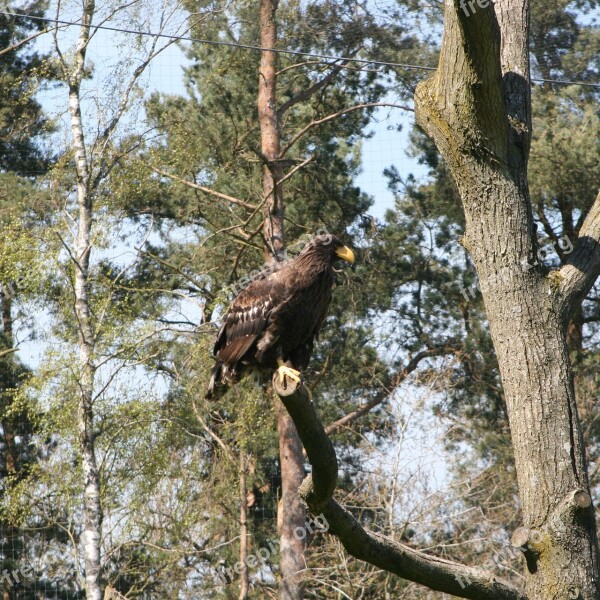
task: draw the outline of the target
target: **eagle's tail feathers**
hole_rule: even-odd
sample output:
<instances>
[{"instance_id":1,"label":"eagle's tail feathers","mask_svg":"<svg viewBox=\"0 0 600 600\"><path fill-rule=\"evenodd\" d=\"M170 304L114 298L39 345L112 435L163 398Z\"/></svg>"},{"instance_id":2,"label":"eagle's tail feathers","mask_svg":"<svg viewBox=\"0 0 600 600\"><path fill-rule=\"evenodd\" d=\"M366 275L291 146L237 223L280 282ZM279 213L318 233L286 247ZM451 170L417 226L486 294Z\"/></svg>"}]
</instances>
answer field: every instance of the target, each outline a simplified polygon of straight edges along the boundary
<instances>
[{"instance_id":1,"label":"eagle's tail feathers","mask_svg":"<svg viewBox=\"0 0 600 600\"><path fill-rule=\"evenodd\" d=\"M227 389L226 385L222 383L222 372L223 362L217 362L212 371L207 391L205 395L205 399L210 400L218 400L224 394Z\"/></svg>"}]
</instances>

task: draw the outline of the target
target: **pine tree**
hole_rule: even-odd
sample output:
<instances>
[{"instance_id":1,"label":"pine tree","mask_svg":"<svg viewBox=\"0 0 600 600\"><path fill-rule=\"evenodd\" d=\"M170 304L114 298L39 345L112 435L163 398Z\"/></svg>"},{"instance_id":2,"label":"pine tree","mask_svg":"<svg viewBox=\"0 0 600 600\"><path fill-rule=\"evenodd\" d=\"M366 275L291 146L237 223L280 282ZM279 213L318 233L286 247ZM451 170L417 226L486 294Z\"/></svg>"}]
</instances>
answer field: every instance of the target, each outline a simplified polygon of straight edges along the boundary
<instances>
[{"instance_id":1,"label":"pine tree","mask_svg":"<svg viewBox=\"0 0 600 600\"><path fill-rule=\"evenodd\" d=\"M113 182L130 216L142 220L149 214L160 223L163 245L148 250L148 264L182 293L185 289L201 306L199 349L192 353L185 339L165 349L158 367L175 374L173 384L182 387L180 398L195 405L203 426L235 454L241 448L246 454L249 471L246 478L253 504L249 507L251 547L262 547L277 535L271 517L280 484L276 440L253 433L257 415L263 411L260 425L271 431L273 415L268 402L243 386L229 394L218 408L199 405L211 366L207 351L214 331L204 325L218 317L230 297L230 285L263 263L262 212L264 158L261 154L257 110L258 83L258 54L238 49L201 44L191 47L192 66L185 73L190 99L154 96L146 106L151 123L160 133L161 144L145 147L138 157L114 173ZM352 183L360 164L360 140L375 104L383 101L386 81L379 74L341 64L279 56L277 87L284 158L281 162L286 209L285 234L291 256L302 247L302 239L323 229L359 240L367 235L369 220L363 218L371 200ZM370 328L348 323L368 310L338 298L307 377L324 400L324 408L333 423L362 400L382 395L389 376L386 365L368 344ZM288 49L353 56L371 45L373 58L397 57L413 51L418 44L398 26L385 27L368 13L357 15L349 4L328 2L303 8L295 3L281 3L277 9L278 40ZM241 44L256 45L259 37L257 4L240 2L202 24L196 35L208 40L233 39ZM236 536L239 497L230 493L238 484L228 480L225 516L220 503L211 516L221 526L221 541ZM240 559L235 546L226 546L218 552L229 568ZM174 362L182 355L194 360L182 377ZM360 437L346 441L349 463L355 460L350 448ZM144 181L143 172L150 166L156 177ZM183 241L176 225L184 228L192 242ZM345 282L356 293L360 285L351 278ZM254 585L269 585L256 573ZM375 416L362 424L367 429ZM328 31L328 35L315 35L316 31ZM277 555L270 562L277 566Z\"/></svg>"}]
</instances>

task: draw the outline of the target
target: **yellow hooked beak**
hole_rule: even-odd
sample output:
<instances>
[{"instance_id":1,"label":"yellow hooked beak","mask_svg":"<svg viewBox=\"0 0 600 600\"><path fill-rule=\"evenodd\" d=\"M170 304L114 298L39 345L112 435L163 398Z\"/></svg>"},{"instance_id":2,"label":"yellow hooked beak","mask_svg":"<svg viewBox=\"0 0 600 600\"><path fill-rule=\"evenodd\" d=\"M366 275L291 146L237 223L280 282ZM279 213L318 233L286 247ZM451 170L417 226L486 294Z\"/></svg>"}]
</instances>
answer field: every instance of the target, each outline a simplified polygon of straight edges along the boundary
<instances>
[{"instance_id":1,"label":"yellow hooked beak","mask_svg":"<svg viewBox=\"0 0 600 600\"><path fill-rule=\"evenodd\" d=\"M336 255L340 258L352 264L355 262L355 256L352 250L346 246L341 247L336 250Z\"/></svg>"}]
</instances>

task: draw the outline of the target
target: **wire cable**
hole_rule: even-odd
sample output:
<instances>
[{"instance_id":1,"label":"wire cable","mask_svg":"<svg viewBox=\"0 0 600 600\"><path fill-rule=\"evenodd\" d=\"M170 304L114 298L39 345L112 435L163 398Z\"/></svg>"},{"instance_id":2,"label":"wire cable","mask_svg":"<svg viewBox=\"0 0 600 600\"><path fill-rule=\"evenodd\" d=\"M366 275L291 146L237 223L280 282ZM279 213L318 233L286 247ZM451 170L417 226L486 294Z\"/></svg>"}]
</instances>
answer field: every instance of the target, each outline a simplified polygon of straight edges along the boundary
<instances>
[{"instance_id":1,"label":"wire cable","mask_svg":"<svg viewBox=\"0 0 600 600\"><path fill-rule=\"evenodd\" d=\"M134 35L168 39L215 46L221 46L262 52L267 51L279 54L305 57L334 62L342 62L410 70L435 71L437 67L421 65L417 65L387 61L339 56L287 49L272 49L254 45L218 40L211 40L186 36L181 36L102 25L83 25L79 22L35 16L14 12L0 10L1 15L17 17L45 22L63 26L83 26L103 30ZM580 81L536 78L532 78L531 82L542 83L549 83L561 85L575 85L600 88L600 83Z\"/></svg>"},{"instance_id":2,"label":"wire cable","mask_svg":"<svg viewBox=\"0 0 600 600\"><path fill-rule=\"evenodd\" d=\"M18 17L56 24L63 26L82 26L91 28L135 35L169 39L215 46L222 46L257 51L267 51L275 53L313 58L335 62L339 61L380 66L419 70L435 71L437 67L432 67L391 62L314 53L298 50L265 48L260 46L219 40L211 40L186 36L181 36L115 27L105 25L83 24L78 22L34 16L19 13L3 11L0 10L1 15Z\"/></svg>"}]
</instances>

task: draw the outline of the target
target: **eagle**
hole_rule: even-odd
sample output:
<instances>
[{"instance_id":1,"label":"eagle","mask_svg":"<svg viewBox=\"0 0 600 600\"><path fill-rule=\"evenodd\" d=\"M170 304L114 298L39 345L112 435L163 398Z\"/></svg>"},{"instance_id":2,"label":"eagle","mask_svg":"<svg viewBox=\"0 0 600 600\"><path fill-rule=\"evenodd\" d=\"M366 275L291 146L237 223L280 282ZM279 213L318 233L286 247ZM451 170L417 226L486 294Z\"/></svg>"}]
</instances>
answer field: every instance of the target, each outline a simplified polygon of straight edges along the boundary
<instances>
[{"instance_id":1,"label":"eagle","mask_svg":"<svg viewBox=\"0 0 600 600\"><path fill-rule=\"evenodd\" d=\"M225 393L228 387L237 383L246 375L252 372L261 378L277 370L282 382L287 377L300 382L300 373L308 366L313 349L313 345L326 316L331 299L334 279L334 263L338 258L354 264L355 254L335 236L327 234L313 237L295 259L279 263L259 273L251 283L235 297L224 317L213 348L213 355L216 360L206 395L206 399L217 399Z\"/></svg>"}]
</instances>

